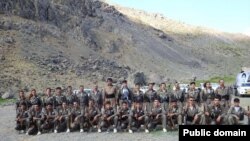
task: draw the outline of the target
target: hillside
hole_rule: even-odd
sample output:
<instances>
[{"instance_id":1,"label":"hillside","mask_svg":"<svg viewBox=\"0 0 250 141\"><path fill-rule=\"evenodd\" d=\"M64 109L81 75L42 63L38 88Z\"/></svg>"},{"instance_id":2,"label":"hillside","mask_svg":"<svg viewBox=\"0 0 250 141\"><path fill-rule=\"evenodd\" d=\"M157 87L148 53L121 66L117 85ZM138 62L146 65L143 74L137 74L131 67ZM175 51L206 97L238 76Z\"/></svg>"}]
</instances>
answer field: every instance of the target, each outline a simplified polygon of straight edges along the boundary
<instances>
[{"instance_id":1,"label":"hillside","mask_svg":"<svg viewBox=\"0 0 250 141\"><path fill-rule=\"evenodd\" d=\"M230 34L207 29L203 27L197 27L177 22L156 14L150 14L142 11L116 6L112 6L104 2L93 0L41 0L37 1L31 0L0 0L0 93L4 93L7 89L34 88L49 87L73 85L75 88L81 84L91 85L93 81L98 81L101 83L108 77L112 77L118 80L128 78L132 82L135 72L143 72L147 76L147 80L164 81L170 79L186 80L196 76L201 79L223 75L223 76L234 75L239 71L242 65L246 66L250 66L249 58L250 47L250 37L242 35Z\"/></svg>"}]
</instances>

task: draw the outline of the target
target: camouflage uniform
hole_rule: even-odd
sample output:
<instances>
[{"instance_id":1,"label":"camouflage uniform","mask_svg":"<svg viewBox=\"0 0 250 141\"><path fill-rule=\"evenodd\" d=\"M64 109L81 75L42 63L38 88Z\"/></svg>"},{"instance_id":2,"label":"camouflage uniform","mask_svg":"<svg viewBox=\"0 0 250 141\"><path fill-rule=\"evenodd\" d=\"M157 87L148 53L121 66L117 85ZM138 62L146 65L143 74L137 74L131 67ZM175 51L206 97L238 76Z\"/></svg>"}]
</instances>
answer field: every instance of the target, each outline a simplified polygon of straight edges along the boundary
<instances>
[{"instance_id":1,"label":"camouflage uniform","mask_svg":"<svg viewBox=\"0 0 250 141\"><path fill-rule=\"evenodd\" d=\"M101 113L99 109L99 108L96 107L96 106L93 106L85 108L85 123L87 123L87 128L90 128L92 131L92 127L96 125L98 125L99 119L100 115L101 117Z\"/></svg>"},{"instance_id":2,"label":"camouflage uniform","mask_svg":"<svg viewBox=\"0 0 250 141\"><path fill-rule=\"evenodd\" d=\"M226 117L226 112L224 107L220 105L216 106L217 105L210 104L207 109L206 111L209 113L209 117L208 115L207 120L208 124L215 125L219 125L224 123L224 121L223 121ZM221 120L219 124L217 121L216 121L219 116L221 117Z\"/></svg>"},{"instance_id":3,"label":"camouflage uniform","mask_svg":"<svg viewBox=\"0 0 250 141\"><path fill-rule=\"evenodd\" d=\"M71 129L76 130L80 128L81 129L83 129L83 125L84 119L85 109L83 109L79 107L78 108L74 107L71 109L70 120L70 125Z\"/></svg>"},{"instance_id":4,"label":"camouflage uniform","mask_svg":"<svg viewBox=\"0 0 250 141\"><path fill-rule=\"evenodd\" d=\"M55 129L60 132L65 131L66 127L68 130L70 127L70 115L71 113L70 108L64 108L62 107L58 109L57 115L55 121Z\"/></svg>"},{"instance_id":5,"label":"camouflage uniform","mask_svg":"<svg viewBox=\"0 0 250 141\"><path fill-rule=\"evenodd\" d=\"M92 91L92 92L89 97L89 99L92 99L94 101L95 105L98 109L100 112L101 110L101 109L103 106L103 96L101 92L102 91L97 90L99 91Z\"/></svg>"},{"instance_id":6,"label":"camouflage uniform","mask_svg":"<svg viewBox=\"0 0 250 141\"><path fill-rule=\"evenodd\" d=\"M137 108L131 110L131 115L129 119L129 129L131 129L133 127L138 128L136 129L140 128L141 125L144 124L144 126L147 130L148 129L147 127L149 126L147 126L149 123L149 117L148 117L143 109L144 108L135 109Z\"/></svg>"},{"instance_id":7,"label":"camouflage uniform","mask_svg":"<svg viewBox=\"0 0 250 141\"><path fill-rule=\"evenodd\" d=\"M223 87L219 86L215 91L215 94L221 97L221 102L223 106L227 109L229 109L230 105L231 98L230 94L230 90L229 87Z\"/></svg>"},{"instance_id":8,"label":"camouflage uniform","mask_svg":"<svg viewBox=\"0 0 250 141\"><path fill-rule=\"evenodd\" d=\"M182 123L182 118L183 120L182 115L182 107L181 109L178 105L176 106L170 106L168 110L166 111L167 119L167 125L171 126L169 127L174 127L176 124L181 125Z\"/></svg>"},{"instance_id":9,"label":"camouflage uniform","mask_svg":"<svg viewBox=\"0 0 250 141\"><path fill-rule=\"evenodd\" d=\"M149 90L145 92L144 97L144 104L147 112L151 111L153 107L153 103L155 99L159 99L159 96L158 96L156 91L152 89L153 90Z\"/></svg>"},{"instance_id":10,"label":"camouflage uniform","mask_svg":"<svg viewBox=\"0 0 250 141\"><path fill-rule=\"evenodd\" d=\"M114 119L114 125L116 129L118 125L118 120L120 123L121 130L122 129L126 129L128 127L129 123L130 113L130 109L128 108L125 109L121 107L118 111L117 114Z\"/></svg>"},{"instance_id":11,"label":"camouflage uniform","mask_svg":"<svg viewBox=\"0 0 250 141\"><path fill-rule=\"evenodd\" d=\"M43 107L45 107L49 104L47 103L51 103L54 110L56 107L56 98L53 96L47 96L42 99Z\"/></svg>"},{"instance_id":12,"label":"camouflage uniform","mask_svg":"<svg viewBox=\"0 0 250 141\"><path fill-rule=\"evenodd\" d=\"M205 123L205 118L204 111L196 104L191 107L192 106L185 106L183 110L184 110L184 124L200 124L204 125ZM197 121L194 121L195 116L199 116L198 117Z\"/></svg>"},{"instance_id":13,"label":"camouflage uniform","mask_svg":"<svg viewBox=\"0 0 250 141\"><path fill-rule=\"evenodd\" d=\"M15 129L19 131L22 130L26 130L26 132L29 126L29 122L28 117L29 119L29 113L28 113L29 111L25 109L18 108L16 118L16 127Z\"/></svg>"},{"instance_id":14,"label":"camouflage uniform","mask_svg":"<svg viewBox=\"0 0 250 141\"><path fill-rule=\"evenodd\" d=\"M66 98L67 104L70 108L71 107L73 106L73 102L78 101L79 101L77 96L74 94L72 93L74 92L67 92Z\"/></svg>"},{"instance_id":15,"label":"camouflage uniform","mask_svg":"<svg viewBox=\"0 0 250 141\"><path fill-rule=\"evenodd\" d=\"M79 103L81 108L84 109L87 107L88 107L89 96L88 95L84 90L83 92L79 92L77 95L78 99L78 103Z\"/></svg>"},{"instance_id":16,"label":"camouflage uniform","mask_svg":"<svg viewBox=\"0 0 250 141\"><path fill-rule=\"evenodd\" d=\"M53 130L55 129L54 124L55 126L55 118L57 114L57 113L53 108L50 110L46 109L43 111L44 113L43 112L44 116L44 122L41 126L41 128L43 131L47 131L53 129Z\"/></svg>"},{"instance_id":17,"label":"camouflage uniform","mask_svg":"<svg viewBox=\"0 0 250 141\"><path fill-rule=\"evenodd\" d=\"M161 90L161 89L157 91L158 96L159 94L161 104L165 111L167 110L169 106L170 94L167 90Z\"/></svg>"},{"instance_id":18,"label":"camouflage uniform","mask_svg":"<svg viewBox=\"0 0 250 141\"><path fill-rule=\"evenodd\" d=\"M193 97L195 101L199 104L200 102L200 97L199 90L197 89L189 89L186 95L186 99L190 98L188 97Z\"/></svg>"},{"instance_id":19,"label":"camouflage uniform","mask_svg":"<svg viewBox=\"0 0 250 141\"><path fill-rule=\"evenodd\" d=\"M158 124L162 124L162 127L165 128L166 128L166 115L162 113L165 113L165 110L160 106L158 107L153 107L151 111L148 113L149 117L149 121L148 128L150 129L154 129Z\"/></svg>"},{"instance_id":20,"label":"camouflage uniform","mask_svg":"<svg viewBox=\"0 0 250 141\"><path fill-rule=\"evenodd\" d=\"M228 111L228 124L230 125L234 125L238 124L244 120L244 115L250 116L249 115L248 111L246 111L243 107L239 106L240 107L232 106Z\"/></svg>"},{"instance_id":21,"label":"camouflage uniform","mask_svg":"<svg viewBox=\"0 0 250 141\"><path fill-rule=\"evenodd\" d=\"M103 128L108 128L108 132L109 131L109 127L114 124L114 118L116 115L116 110L114 108L110 107L110 109L103 109L102 112L102 116L100 121L99 122L99 127L102 131ZM110 120L107 120L107 118L110 118Z\"/></svg>"},{"instance_id":22,"label":"camouflage uniform","mask_svg":"<svg viewBox=\"0 0 250 141\"><path fill-rule=\"evenodd\" d=\"M33 107L31 110L30 108L29 117L28 124L30 127L27 132L27 134L32 135L34 135L37 131L40 132L41 132L41 125L43 124L44 120L44 112L43 114L41 107L37 112Z\"/></svg>"},{"instance_id":23,"label":"camouflage uniform","mask_svg":"<svg viewBox=\"0 0 250 141\"><path fill-rule=\"evenodd\" d=\"M184 94L184 92L182 90L178 89L174 90L173 90L170 96L170 101L173 99L177 100L177 104L179 108L182 108L183 107L184 97L185 99Z\"/></svg>"},{"instance_id":24,"label":"camouflage uniform","mask_svg":"<svg viewBox=\"0 0 250 141\"><path fill-rule=\"evenodd\" d=\"M215 96L214 91L211 87L211 89L205 89L207 88L203 89L201 92L201 94L200 98L202 98L200 100L203 104L204 102L205 109L209 108L208 107L208 105L210 105L213 100Z\"/></svg>"},{"instance_id":25,"label":"camouflage uniform","mask_svg":"<svg viewBox=\"0 0 250 141\"><path fill-rule=\"evenodd\" d=\"M56 105L55 103L56 107L57 110L61 108L63 102L67 102L66 97L63 95L56 95L55 97Z\"/></svg>"}]
</instances>

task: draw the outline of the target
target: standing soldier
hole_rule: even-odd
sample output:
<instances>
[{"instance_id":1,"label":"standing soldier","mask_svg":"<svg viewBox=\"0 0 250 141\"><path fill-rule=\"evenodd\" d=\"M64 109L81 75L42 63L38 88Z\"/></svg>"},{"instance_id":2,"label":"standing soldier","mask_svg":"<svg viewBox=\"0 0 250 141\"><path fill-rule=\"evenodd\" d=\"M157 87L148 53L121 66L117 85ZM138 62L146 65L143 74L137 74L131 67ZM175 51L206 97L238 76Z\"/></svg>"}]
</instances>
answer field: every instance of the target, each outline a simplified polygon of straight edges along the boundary
<instances>
[{"instance_id":1,"label":"standing soldier","mask_svg":"<svg viewBox=\"0 0 250 141\"><path fill-rule=\"evenodd\" d=\"M85 112L84 109L80 108L79 104L77 104L79 103L75 101L73 104L73 108L71 109L70 120L70 126L72 130L79 130L80 128L80 133L84 132L83 127L84 118L83 120L84 112Z\"/></svg>"},{"instance_id":2,"label":"standing soldier","mask_svg":"<svg viewBox=\"0 0 250 141\"><path fill-rule=\"evenodd\" d=\"M44 121L44 115L42 111L42 107L41 109L40 104L36 103L33 103L33 107L34 108L30 109L29 116L30 121L28 121L30 124L30 126L27 132L26 131L26 135L34 135L37 131L37 135L40 135L41 133L41 125Z\"/></svg>"},{"instance_id":3,"label":"standing soldier","mask_svg":"<svg viewBox=\"0 0 250 141\"><path fill-rule=\"evenodd\" d=\"M158 124L162 124L163 128L163 132L167 132L166 125L166 115L162 113L166 113L165 112L160 103L158 99L155 99L153 105L152 110L148 113L149 117L149 121L148 128L150 129L154 129ZM148 132L147 130L146 132Z\"/></svg>"},{"instance_id":4,"label":"standing soldier","mask_svg":"<svg viewBox=\"0 0 250 141\"><path fill-rule=\"evenodd\" d=\"M103 128L107 128L107 132L109 133L110 129L109 129L112 124L113 126L114 122L114 118L116 114L116 108L115 108L111 106L111 102L110 101L106 101L104 107L104 108L102 112L102 116L99 124L98 131L99 133L103 131L102 130Z\"/></svg>"},{"instance_id":5,"label":"standing soldier","mask_svg":"<svg viewBox=\"0 0 250 141\"><path fill-rule=\"evenodd\" d=\"M219 125L223 124L226 114L225 108L222 105L221 107L220 101L221 103L221 98L218 96L216 96L211 104L210 104L205 112L205 115L207 119L208 124L215 125Z\"/></svg>"},{"instance_id":6,"label":"standing soldier","mask_svg":"<svg viewBox=\"0 0 250 141\"><path fill-rule=\"evenodd\" d=\"M67 104L70 108L71 107L73 106L73 102L76 101L78 101L77 96L73 93L72 86L68 86L67 88L67 92L66 96Z\"/></svg>"},{"instance_id":7,"label":"standing soldier","mask_svg":"<svg viewBox=\"0 0 250 141\"><path fill-rule=\"evenodd\" d=\"M41 129L44 131L52 130L53 129L55 133L57 133L55 128L54 127L55 124L54 123L57 112L54 110L52 105L54 104L50 103L47 103L43 114L44 114L44 122L41 126Z\"/></svg>"},{"instance_id":8,"label":"standing soldier","mask_svg":"<svg viewBox=\"0 0 250 141\"><path fill-rule=\"evenodd\" d=\"M42 102L40 98L41 97L38 97L35 89L32 89L31 93L29 97L29 100L32 106L32 107L37 104L38 105L40 106L38 107L42 106Z\"/></svg>"},{"instance_id":9,"label":"standing soldier","mask_svg":"<svg viewBox=\"0 0 250 141\"><path fill-rule=\"evenodd\" d=\"M173 99L178 101L177 102L178 107L182 109L184 104L183 105L184 101L184 90L181 90L179 84L180 83L175 83L175 88L172 92L170 98L170 102L172 98Z\"/></svg>"},{"instance_id":10,"label":"standing soldier","mask_svg":"<svg viewBox=\"0 0 250 141\"><path fill-rule=\"evenodd\" d=\"M140 89L140 84L138 83L134 85L136 86L135 87L133 91L133 99L132 97L133 101L132 109L133 109L135 105L135 103L138 103L143 104L144 100L144 95L142 91Z\"/></svg>"},{"instance_id":11,"label":"standing soldier","mask_svg":"<svg viewBox=\"0 0 250 141\"><path fill-rule=\"evenodd\" d=\"M100 112L101 110L101 109L103 106L103 96L101 92L98 88L98 86L96 83L89 97L89 99L93 100L95 105L98 109Z\"/></svg>"},{"instance_id":12,"label":"standing soldier","mask_svg":"<svg viewBox=\"0 0 250 141\"><path fill-rule=\"evenodd\" d=\"M167 90L166 85L166 83L161 83L160 86L160 88L157 92L158 96L159 94L161 105L162 103L162 106L166 112L167 108L168 109L169 104L170 94Z\"/></svg>"},{"instance_id":13,"label":"standing soldier","mask_svg":"<svg viewBox=\"0 0 250 141\"><path fill-rule=\"evenodd\" d=\"M43 100L43 107L45 108L46 107L48 103L52 104L52 108L55 109L56 107L56 98L52 95L51 90L51 88L47 88L46 91L46 95L43 99L42 102Z\"/></svg>"},{"instance_id":14,"label":"standing soldier","mask_svg":"<svg viewBox=\"0 0 250 141\"><path fill-rule=\"evenodd\" d=\"M240 104L240 100L238 98L234 98L234 102L233 107L232 105L228 111L228 121L229 125L235 125L240 124L238 123L244 121L244 115L248 116L248 117L250 116L250 112L245 110L244 108L239 105Z\"/></svg>"},{"instance_id":15,"label":"standing soldier","mask_svg":"<svg viewBox=\"0 0 250 141\"><path fill-rule=\"evenodd\" d=\"M145 92L144 97L144 104L147 112L151 111L153 106L154 100L159 98L159 95L158 97L157 93L153 88L155 84L155 83L152 82L148 84L148 90Z\"/></svg>"},{"instance_id":16,"label":"standing soldier","mask_svg":"<svg viewBox=\"0 0 250 141\"><path fill-rule=\"evenodd\" d=\"M190 85L190 87L186 95L186 100L190 99L189 98L189 97L193 97L193 99L198 103L196 104L200 104L200 98L199 91L200 90L196 89L196 83L195 82L191 82Z\"/></svg>"},{"instance_id":17,"label":"standing soldier","mask_svg":"<svg viewBox=\"0 0 250 141\"><path fill-rule=\"evenodd\" d=\"M122 105L123 101L127 102L129 104L129 108L131 106L133 95L132 91L128 88L127 81L128 80L123 80L122 83L121 89L119 91L118 95L117 102L119 105L120 106Z\"/></svg>"},{"instance_id":18,"label":"standing soldier","mask_svg":"<svg viewBox=\"0 0 250 141\"><path fill-rule=\"evenodd\" d=\"M55 131L53 132L57 133L58 132L62 132L66 130L67 133L71 132L70 131L70 118L69 120L70 112L70 108L68 107L66 102L63 102L62 105L62 107L58 110L57 115L55 119ZM72 107L73 109L73 106Z\"/></svg>"},{"instance_id":19,"label":"standing soldier","mask_svg":"<svg viewBox=\"0 0 250 141\"><path fill-rule=\"evenodd\" d=\"M80 89L77 95L79 103L81 108L84 109L87 107L88 107L88 102L89 98L88 94L84 91L84 86L82 85L81 84Z\"/></svg>"},{"instance_id":20,"label":"standing soldier","mask_svg":"<svg viewBox=\"0 0 250 141\"><path fill-rule=\"evenodd\" d=\"M24 102L19 103L20 107L17 109L16 122L16 128L14 128L18 131L21 131L21 133L24 133L24 130L27 131L29 125L28 124L28 115L27 104Z\"/></svg>"},{"instance_id":21,"label":"standing soldier","mask_svg":"<svg viewBox=\"0 0 250 141\"><path fill-rule=\"evenodd\" d=\"M183 111L184 109L184 124L188 125L192 124L192 125L196 124L200 124L204 125L205 123L205 117L203 112L195 102L195 99L193 97L189 97L187 103L188 104L184 107Z\"/></svg>"},{"instance_id":22,"label":"standing soldier","mask_svg":"<svg viewBox=\"0 0 250 141\"><path fill-rule=\"evenodd\" d=\"M224 80L219 80L219 84L220 86L215 90L215 94L220 96L221 98L222 105L226 108L229 109L231 100L230 92L229 87L226 87L224 83Z\"/></svg>"},{"instance_id":23,"label":"standing soldier","mask_svg":"<svg viewBox=\"0 0 250 141\"><path fill-rule=\"evenodd\" d=\"M62 91L61 87L57 87L56 90L56 97L55 95L56 103L56 109L60 109L62 105L62 103L67 101L65 96L63 94L62 96Z\"/></svg>"},{"instance_id":24,"label":"standing soldier","mask_svg":"<svg viewBox=\"0 0 250 141\"><path fill-rule=\"evenodd\" d=\"M182 108L178 106L177 101L176 99L171 99L171 103L169 108L166 112L167 120L167 125L173 129L178 126L175 125L181 125L182 123Z\"/></svg>"},{"instance_id":25,"label":"standing soldier","mask_svg":"<svg viewBox=\"0 0 250 141\"><path fill-rule=\"evenodd\" d=\"M120 124L121 129L123 129L123 130L128 128L130 115L130 110L127 102L125 101L123 101L120 108L119 109L116 116L115 115L114 122L114 133L118 132L117 131L118 121Z\"/></svg>"},{"instance_id":26,"label":"standing soldier","mask_svg":"<svg viewBox=\"0 0 250 141\"><path fill-rule=\"evenodd\" d=\"M208 107L208 105L210 105L212 101L213 101L215 96L213 88L211 87L211 83L209 82L205 82L204 84L204 88L201 92L201 96L200 99L201 97L200 101L204 104L206 110Z\"/></svg>"},{"instance_id":27,"label":"standing soldier","mask_svg":"<svg viewBox=\"0 0 250 141\"><path fill-rule=\"evenodd\" d=\"M110 101L112 107L115 107L117 103L116 102L116 98L117 90L115 86L113 86L112 82L113 84L113 82L112 78L108 78L107 81L107 85L104 89L104 95L103 93L104 97L104 102Z\"/></svg>"},{"instance_id":28,"label":"standing soldier","mask_svg":"<svg viewBox=\"0 0 250 141\"><path fill-rule=\"evenodd\" d=\"M146 133L149 132L147 127L149 126L147 126L149 123L149 118L146 114L143 108L143 103L138 101L135 101L134 106L136 106L132 109L130 118L129 119L129 133L133 133L132 127L134 127L138 129L144 124L145 131Z\"/></svg>"},{"instance_id":29,"label":"standing soldier","mask_svg":"<svg viewBox=\"0 0 250 141\"><path fill-rule=\"evenodd\" d=\"M90 99L89 101L89 105L85 110L85 121L88 125L87 128L89 128L89 132L92 132L93 126L98 126L99 119L101 115L101 113L98 107L96 107L94 100Z\"/></svg>"},{"instance_id":30,"label":"standing soldier","mask_svg":"<svg viewBox=\"0 0 250 141\"><path fill-rule=\"evenodd\" d=\"M21 103L24 103L25 104L27 109L31 106L31 105L30 101L26 98L23 90L20 90L19 94L19 98L17 99L16 106L16 110L18 110L18 109L21 105Z\"/></svg>"}]
</instances>

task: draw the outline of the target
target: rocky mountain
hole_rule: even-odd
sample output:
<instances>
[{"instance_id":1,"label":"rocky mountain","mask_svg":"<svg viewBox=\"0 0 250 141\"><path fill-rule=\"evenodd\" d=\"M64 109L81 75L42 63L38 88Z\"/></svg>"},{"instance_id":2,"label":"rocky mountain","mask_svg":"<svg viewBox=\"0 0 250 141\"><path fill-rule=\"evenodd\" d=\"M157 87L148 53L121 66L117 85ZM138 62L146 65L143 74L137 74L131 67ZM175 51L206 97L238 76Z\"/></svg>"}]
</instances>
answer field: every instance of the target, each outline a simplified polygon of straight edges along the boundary
<instances>
[{"instance_id":1,"label":"rocky mountain","mask_svg":"<svg viewBox=\"0 0 250 141\"><path fill-rule=\"evenodd\" d=\"M0 0L0 94L10 89L16 90L21 88L28 90L31 88L36 88L42 91L42 88L60 86L64 87L70 85L77 87L81 84L91 86L93 81L97 81L101 83L108 77L112 77L118 80L129 79L133 84L134 78L143 82L151 80L159 82L173 79L184 80L189 79L195 76L202 79L213 76L226 75L233 75L238 72L242 65L249 66L250 37L242 35L225 33L212 30L201 27L196 27L171 20L158 14L150 14L142 11L116 6L97 0Z\"/></svg>"}]
</instances>

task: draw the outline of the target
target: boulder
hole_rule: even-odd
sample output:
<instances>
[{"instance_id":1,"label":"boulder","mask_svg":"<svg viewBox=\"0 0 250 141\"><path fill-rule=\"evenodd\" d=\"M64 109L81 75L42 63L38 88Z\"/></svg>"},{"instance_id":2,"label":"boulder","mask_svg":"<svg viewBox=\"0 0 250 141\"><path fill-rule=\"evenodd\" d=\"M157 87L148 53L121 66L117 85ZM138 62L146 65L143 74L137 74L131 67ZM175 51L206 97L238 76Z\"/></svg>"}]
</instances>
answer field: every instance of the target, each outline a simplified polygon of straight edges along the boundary
<instances>
[{"instance_id":1,"label":"boulder","mask_svg":"<svg viewBox=\"0 0 250 141\"><path fill-rule=\"evenodd\" d=\"M3 98L1 99L9 99L14 97L14 93L10 88L8 91L4 93L1 97Z\"/></svg>"}]
</instances>

